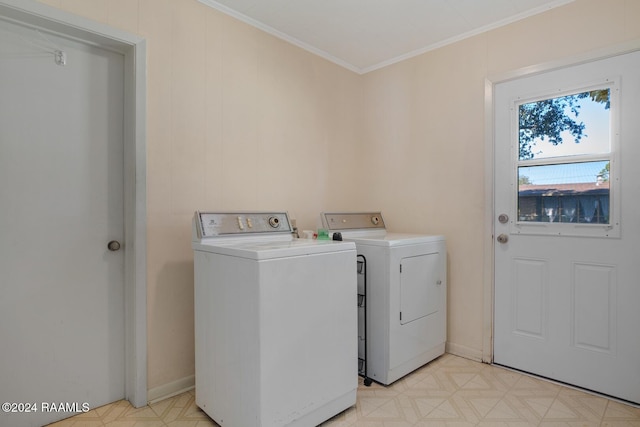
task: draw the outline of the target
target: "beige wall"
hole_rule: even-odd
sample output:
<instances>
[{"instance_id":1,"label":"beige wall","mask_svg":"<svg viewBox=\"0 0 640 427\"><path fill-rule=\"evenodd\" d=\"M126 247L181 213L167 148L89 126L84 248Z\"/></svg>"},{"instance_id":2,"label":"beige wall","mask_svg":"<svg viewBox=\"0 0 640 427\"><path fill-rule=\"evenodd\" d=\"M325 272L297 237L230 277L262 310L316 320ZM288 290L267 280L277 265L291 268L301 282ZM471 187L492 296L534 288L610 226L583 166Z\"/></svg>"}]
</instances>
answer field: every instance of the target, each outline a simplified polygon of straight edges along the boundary
<instances>
[{"instance_id":1,"label":"beige wall","mask_svg":"<svg viewBox=\"0 0 640 427\"><path fill-rule=\"evenodd\" d=\"M153 390L189 377L194 373L192 252L190 246L190 219L194 209L287 209L297 218L300 228L315 228L320 210L381 209L393 230L444 234L448 239L449 269L449 350L478 359L482 353L484 249L485 203L484 81L488 76L639 38L640 0L582 0L362 76L350 72L191 0L44 0L46 4L146 37L148 50L148 387Z\"/></svg>"},{"instance_id":2,"label":"beige wall","mask_svg":"<svg viewBox=\"0 0 640 427\"><path fill-rule=\"evenodd\" d=\"M449 303L448 324L448 351L480 359L483 351L483 328L484 228L493 219L485 217L485 179L491 174L485 170L485 130L484 91L485 79L514 70L561 59L630 40L640 38L640 0L578 0L568 5L364 75L365 109L364 143L371 148L360 170L371 178L368 205L382 208L390 227L398 230L445 234L448 242Z\"/></svg>"}]
</instances>

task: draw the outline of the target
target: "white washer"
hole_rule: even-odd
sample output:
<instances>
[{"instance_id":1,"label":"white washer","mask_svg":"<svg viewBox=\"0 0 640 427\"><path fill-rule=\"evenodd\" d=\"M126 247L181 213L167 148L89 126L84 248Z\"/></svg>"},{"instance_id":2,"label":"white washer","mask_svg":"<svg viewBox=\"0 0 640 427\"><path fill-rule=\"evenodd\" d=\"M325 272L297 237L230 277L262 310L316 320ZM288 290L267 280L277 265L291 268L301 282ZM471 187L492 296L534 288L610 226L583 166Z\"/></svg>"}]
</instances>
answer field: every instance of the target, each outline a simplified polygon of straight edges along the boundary
<instances>
[{"instance_id":1,"label":"white washer","mask_svg":"<svg viewBox=\"0 0 640 427\"><path fill-rule=\"evenodd\" d=\"M220 425L234 427L315 426L355 404L357 387L357 315L356 252L354 243L293 239L289 217L285 212L195 213L193 226L195 288L196 404Z\"/></svg>"},{"instance_id":2,"label":"white washer","mask_svg":"<svg viewBox=\"0 0 640 427\"><path fill-rule=\"evenodd\" d=\"M390 384L443 354L446 340L446 246L444 237L418 234L387 233L381 212L361 213L321 213L322 225L332 233L341 232L343 240L355 242L358 254L366 257L366 354L363 345L359 345L359 357L366 360L366 377L384 384ZM363 317L360 317L359 336L363 336Z\"/></svg>"}]
</instances>

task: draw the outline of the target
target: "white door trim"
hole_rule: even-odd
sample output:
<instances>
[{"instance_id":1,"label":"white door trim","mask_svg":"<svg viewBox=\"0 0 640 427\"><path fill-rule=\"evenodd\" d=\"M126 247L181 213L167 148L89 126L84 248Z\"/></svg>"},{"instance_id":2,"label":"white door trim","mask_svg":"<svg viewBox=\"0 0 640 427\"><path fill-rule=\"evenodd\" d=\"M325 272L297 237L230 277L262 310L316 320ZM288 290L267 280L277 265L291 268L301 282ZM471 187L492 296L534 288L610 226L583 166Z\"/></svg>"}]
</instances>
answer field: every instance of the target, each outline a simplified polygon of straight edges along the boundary
<instances>
[{"instance_id":1,"label":"white door trim","mask_svg":"<svg viewBox=\"0 0 640 427\"><path fill-rule=\"evenodd\" d=\"M494 236L494 205L495 201L494 188L495 171L494 166L495 143L494 138L494 93L495 85L514 79L604 59L633 52L640 50L640 38L627 42L546 63L538 64L490 76L485 79L485 198L484 242L483 247L484 255L483 294L484 309L483 314L483 337L482 360L486 363L493 363L494 299L495 291L494 260L495 241Z\"/></svg>"},{"instance_id":2,"label":"white door trim","mask_svg":"<svg viewBox=\"0 0 640 427\"><path fill-rule=\"evenodd\" d=\"M45 5L31 0L0 0L0 17L18 23L37 26L79 41L123 54L125 71L124 82L125 89L124 114L124 199L125 234L125 303L125 397L136 407L147 405L147 351L146 290L146 43L143 38Z\"/></svg>"}]
</instances>

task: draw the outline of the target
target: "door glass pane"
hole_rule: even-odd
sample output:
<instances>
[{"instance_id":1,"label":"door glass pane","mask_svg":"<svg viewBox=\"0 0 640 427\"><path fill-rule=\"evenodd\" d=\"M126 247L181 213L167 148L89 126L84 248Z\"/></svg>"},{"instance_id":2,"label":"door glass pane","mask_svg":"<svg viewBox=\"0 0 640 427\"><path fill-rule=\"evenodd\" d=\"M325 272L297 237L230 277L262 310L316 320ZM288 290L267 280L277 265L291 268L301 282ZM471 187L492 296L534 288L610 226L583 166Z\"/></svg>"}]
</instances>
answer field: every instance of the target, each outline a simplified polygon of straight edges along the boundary
<instances>
[{"instance_id":1,"label":"door glass pane","mask_svg":"<svg viewBox=\"0 0 640 427\"><path fill-rule=\"evenodd\" d=\"M610 197L609 180L610 161L597 161L593 162L568 163L552 165L530 166L518 166L518 220L528 222L549 222L609 224L609 201Z\"/></svg>"},{"instance_id":2,"label":"door glass pane","mask_svg":"<svg viewBox=\"0 0 640 427\"><path fill-rule=\"evenodd\" d=\"M549 98L533 102L520 104L518 109L519 133L519 160L522 161L566 156L609 153L611 149L610 138L610 88L605 88L578 93L555 98Z\"/></svg>"}]
</instances>

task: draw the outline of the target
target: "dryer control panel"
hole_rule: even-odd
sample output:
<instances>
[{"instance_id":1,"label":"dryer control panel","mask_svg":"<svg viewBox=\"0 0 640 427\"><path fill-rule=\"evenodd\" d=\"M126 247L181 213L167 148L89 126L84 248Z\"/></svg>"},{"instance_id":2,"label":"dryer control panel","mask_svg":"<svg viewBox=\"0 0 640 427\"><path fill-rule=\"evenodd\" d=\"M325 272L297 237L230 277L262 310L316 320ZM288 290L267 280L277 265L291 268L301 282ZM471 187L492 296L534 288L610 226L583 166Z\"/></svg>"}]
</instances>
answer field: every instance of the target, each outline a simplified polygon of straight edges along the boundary
<instances>
[{"instance_id":1,"label":"dryer control panel","mask_svg":"<svg viewBox=\"0 0 640 427\"><path fill-rule=\"evenodd\" d=\"M376 229L385 230L386 228L381 212L365 212L361 213L322 213L321 216L323 227L324 227L332 231L349 230L369 230Z\"/></svg>"},{"instance_id":2,"label":"dryer control panel","mask_svg":"<svg viewBox=\"0 0 640 427\"><path fill-rule=\"evenodd\" d=\"M287 212L241 212L231 213L209 212L201 212L197 211L195 214L195 221L197 228L199 238L249 234L284 233L291 233L292 229Z\"/></svg>"}]
</instances>

